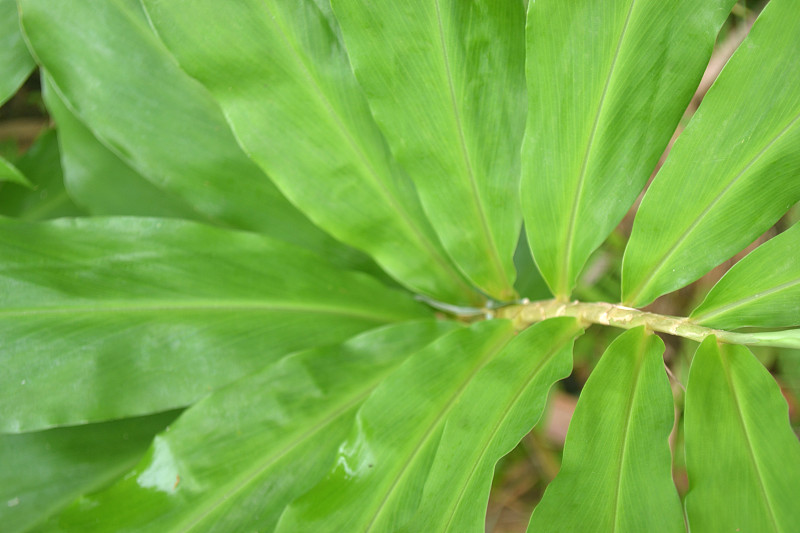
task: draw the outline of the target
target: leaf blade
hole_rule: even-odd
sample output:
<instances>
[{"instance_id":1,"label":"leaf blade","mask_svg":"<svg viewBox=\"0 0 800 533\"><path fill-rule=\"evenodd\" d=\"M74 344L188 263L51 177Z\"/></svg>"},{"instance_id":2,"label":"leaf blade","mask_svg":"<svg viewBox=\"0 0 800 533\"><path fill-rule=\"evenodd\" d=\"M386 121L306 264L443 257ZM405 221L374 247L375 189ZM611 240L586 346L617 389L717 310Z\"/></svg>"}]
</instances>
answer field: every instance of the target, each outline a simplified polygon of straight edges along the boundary
<instances>
[{"instance_id":1,"label":"leaf blade","mask_svg":"<svg viewBox=\"0 0 800 533\"><path fill-rule=\"evenodd\" d=\"M800 154L795 148L800 137L800 100L794 88L800 81L800 71L795 62L784 60L795 48L788 36L800 32L800 22L794 15L793 4L779 0L763 10L748 36L728 63L704 99L693 119L675 144L667 160L642 201L623 262L623 300L633 306L645 305L660 295L684 286L745 247L766 230L793 204L800 200L800 186L795 178L800 167ZM668 231L663 231L662 220L671 220ZM730 108L737 109L736 117L731 119ZM704 176L703 180L692 179L695 174ZM705 252L699 256L692 251L699 249Z\"/></svg>"},{"instance_id":2,"label":"leaf blade","mask_svg":"<svg viewBox=\"0 0 800 533\"><path fill-rule=\"evenodd\" d=\"M207 87L220 104L241 145L295 205L335 237L370 254L385 270L406 286L433 298L451 303L479 303L480 299L471 289L444 252L422 210L410 180L392 158L353 75L346 54L330 21L312 0L293 2L281 0L239 2L220 14L216 1L191 2L192 19L185 18L186 6L178 2L144 1L151 20L183 68Z\"/></svg>"},{"instance_id":3,"label":"leaf blade","mask_svg":"<svg viewBox=\"0 0 800 533\"><path fill-rule=\"evenodd\" d=\"M685 433L687 470L691 488L686 497L687 515L691 529L714 532L735 529L761 531L791 531L800 520L800 514L793 496L800 488L800 445L788 422L787 405L776 383L748 349L742 346L718 345L712 336L701 344L692 363L687 390Z\"/></svg>"},{"instance_id":4,"label":"leaf blade","mask_svg":"<svg viewBox=\"0 0 800 533\"><path fill-rule=\"evenodd\" d=\"M663 366L662 354L665 347L660 339L638 327L623 334L610 345L584 387L568 431L561 471L548 487L543 498L534 510L528 531L578 531L594 529L605 531L684 531L683 513L671 473L671 453L667 442L674 420L671 390Z\"/></svg>"},{"instance_id":5,"label":"leaf blade","mask_svg":"<svg viewBox=\"0 0 800 533\"><path fill-rule=\"evenodd\" d=\"M0 349L4 367L0 399L4 415L0 427L6 431L30 430L56 425L140 414L187 405L213 389L257 369L291 351L336 342L381 324L430 316L430 312L404 294L386 288L366 275L338 270L310 252L261 236L171 220L132 218L90 218L31 224L0 219L0 242L5 250L0 263L0 282L4 296L0 326L4 341Z\"/></svg>"},{"instance_id":6,"label":"leaf blade","mask_svg":"<svg viewBox=\"0 0 800 533\"><path fill-rule=\"evenodd\" d=\"M36 64L28 51L20 31L16 0L0 0L0 74L0 106L9 100L34 70Z\"/></svg>"},{"instance_id":7,"label":"leaf blade","mask_svg":"<svg viewBox=\"0 0 800 533\"><path fill-rule=\"evenodd\" d=\"M800 225L796 225L760 246L731 268L712 289L701 304L691 313L690 318L700 324L718 328L731 329L746 326L779 327L800 325L800 261L793 252L800 247Z\"/></svg>"},{"instance_id":8,"label":"leaf blade","mask_svg":"<svg viewBox=\"0 0 800 533\"><path fill-rule=\"evenodd\" d=\"M400 4L371 3L342 0L332 2L357 79L364 89L372 111L400 164L406 169L415 184L424 207L445 248L464 273L485 292L500 300L514 299L512 255L521 220L516 192L519 170L518 149L522 135L524 111L524 11L521 3L478 1L419 0Z\"/></svg>"},{"instance_id":9,"label":"leaf blade","mask_svg":"<svg viewBox=\"0 0 800 533\"><path fill-rule=\"evenodd\" d=\"M694 91L713 48L715 37L734 1L649 3L626 0L599 3L539 1L529 3L527 38L528 119L523 147L521 197L530 246L541 271L555 295L567 299L587 259L620 221L645 184Z\"/></svg>"}]
</instances>

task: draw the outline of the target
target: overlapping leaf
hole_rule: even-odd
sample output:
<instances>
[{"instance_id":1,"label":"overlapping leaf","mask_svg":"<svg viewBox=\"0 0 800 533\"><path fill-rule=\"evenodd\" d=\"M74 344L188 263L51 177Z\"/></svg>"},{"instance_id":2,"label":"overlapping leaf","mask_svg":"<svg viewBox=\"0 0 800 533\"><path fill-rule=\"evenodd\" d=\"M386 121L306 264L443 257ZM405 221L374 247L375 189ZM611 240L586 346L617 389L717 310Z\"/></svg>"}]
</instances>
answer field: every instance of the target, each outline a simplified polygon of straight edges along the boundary
<instances>
[{"instance_id":1,"label":"overlapping leaf","mask_svg":"<svg viewBox=\"0 0 800 533\"><path fill-rule=\"evenodd\" d=\"M540 325L512 341L513 329L507 321L484 322L446 336L414 356L383 383L358 411L355 428L340 448L336 465L316 487L293 503L281 518L277 531L440 531L482 527L486 506L475 505L475 499L486 500L494 463L537 421L547 392L554 381L570 371L570 341L580 329L571 318Z\"/></svg>"},{"instance_id":2,"label":"overlapping leaf","mask_svg":"<svg viewBox=\"0 0 800 533\"><path fill-rule=\"evenodd\" d=\"M454 303L478 303L478 299L446 256L422 210L411 182L392 158L351 70L347 56L329 20L311 0L243 0L221 10L214 0L161 2L144 0L156 30L189 73L203 83L219 101L242 146L282 189L309 217L344 242L368 252L388 272L405 285L434 298Z\"/></svg>"},{"instance_id":3,"label":"overlapping leaf","mask_svg":"<svg viewBox=\"0 0 800 533\"><path fill-rule=\"evenodd\" d=\"M767 5L745 40L725 67L686 129L677 140L659 174L646 194L637 215L623 265L623 300L631 305L641 306L666 293L690 283L752 242L780 218L800 197L800 91L800 62L796 61L796 35L800 34L800 18L793 0L773 0Z\"/></svg>"},{"instance_id":4,"label":"overlapping leaf","mask_svg":"<svg viewBox=\"0 0 800 533\"><path fill-rule=\"evenodd\" d=\"M746 347L719 344L712 335L701 344L692 363L687 390L685 421L686 460L690 489L685 502L689 524L692 530L712 533L732 531L785 532L795 531L800 523L800 508L797 504L797 496L800 492L800 444L789 424L786 402L774 380Z\"/></svg>"},{"instance_id":5,"label":"overlapping leaf","mask_svg":"<svg viewBox=\"0 0 800 533\"><path fill-rule=\"evenodd\" d=\"M235 227L254 230L327 254L349 255L347 251L314 226L287 201L257 166L251 162L237 144L218 106L204 88L182 72L148 27L138 2L115 0L66 0L53 3L46 0L19 0L23 28L37 58L49 74L53 86L69 109L103 144L144 177L168 193L185 199L192 207L212 220Z\"/></svg>"},{"instance_id":6,"label":"overlapping leaf","mask_svg":"<svg viewBox=\"0 0 800 533\"><path fill-rule=\"evenodd\" d=\"M529 3L527 33L528 120L523 149L522 202L531 249L544 277L557 296L568 297L586 260L616 226L641 191L674 130L699 81L711 53L715 37L735 1L729 0L652 2L632 0L539 0Z\"/></svg>"},{"instance_id":7,"label":"overlapping leaf","mask_svg":"<svg viewBox=\"0 0 800 533\"><path fill-rule=\"evenodd\" d=\"M73 203L66 191L64 184L56 130L46 130L36 140L26 153L15 161L19 171L30 180L31 186L14 183L2 184L0 194L0 214L26 220L41 220L69 216L85 215L84 211Z\"/></svg>"},{"instance_id":8,"label":"overlapping leaf","mask_svg":"<svg viewBox=\"0 0 800 533\"><path fill-rule=\"evenodd\" d=\"M454 322L425 321L385 327L359 336L339 346L300 352L215 392L188 410L174 426L157 438L149 454L134 471L110 489L83 498L52 523L53 527L65 531L117 531L122 530L181 531L194 529L206 531L271 531L286 504L315 484L335 460L337 448L350 429L357 408L381 380L409 356L439 336L458 327Z\"/></svg>"},{"instance_id":9,"label":"overlapping leaf","mask_svg":"<svg viewBox=\"0 0 800 533\"><path fill-rule=\"evenodd\" d=\"M762 245L738 263L715 285L702 304L693 311L691 317L695 322L712 327L730 329L746 326L779 327L800 325L800 254L800 223Z\"/></svg>"},{"instance_id":10,"label":"overlapping leaf","mask_svg":"<svg viewBox=\"0 0 800 533\"><path fill-rule=\"evenodd\" d=\"M20 31L16 0L0 0L0 106L14 95L14 94L35 68L35 63L27 48Z\"/></svg>"},{"instance_id":11,"label":"overlapping leaf","mask_svg":"<svg viewBox=\"0 0 800 533\"><path fill-rule=\"evenodd\" d=\"M249 373L294 350L337 342L361 331L387 323L430 315L428 311L404 294L387 289L366 275L337 270L316 256L296 247L253 234L217 229L192 223L157 219L93 218L30 224L0 219L0 293L4 294L0 308L0 364L5 369L0 376L0 429L15 431L141 414L186 405L217 387Z\"/></svg>"},{"instance_id":12,"label":"overlapping leaf","mask_svg":"<svg viewBox=\"0 0 800 533\"><path fill-rule=\"evenodd\" d=\"M32 187L31 183L27 179L17 167L0 155L0 181L8 182L26 186L28 187Z\"/></svg>"},{"instance_id":13,"label":"overlapping leaf","mask_svg":"<svg viewBox=\"0 0 800 533\"><path fill-rule=\"evenodd\" d=\"M685 530L681 506L671 473L672 458L668 442L674 419L674 410L671 391L664 368L662 357L664 346L660 339L639 327L624 333L611 344L586 383L569 427L561 470L548 487L543 498L534 511L528 531L532 533L542 531L680 532Z\"/></svg>"},{"instance_id":14,"label":"overlapping leaf","mask_svg":"<svg viewBox=\"0 0 800 533\"><path fill-rule=\"evenodd\" d=\"M71 199L96 215L170 216L180 218L205 220L204 216L196 212L181 199L173 196L148 181L99 141L64 104L51 83L48 76L43 75L42 92L48 111L57 124L64 176L64 185Z\"/></svg>"},{"instance_id":15,"label":"overlapping leaf","mask_svg":"<svg viewBox=\"0 0 800 533\"><path fill-rule=\"evenodd\" d=\"M519 150L525 118L524 51L524 10L521 2L498 2L494 0L413 0L402 2L365 2L357 0L334 0L333 5L357 79L366 94L375 117L396 156L414 182L428 216L446 249L465 274L483 291L501 300L514 299L512 258L522 218L518 206Z\"/></svg>"},{"instance_id":16,"label":"overlapping leaf","mask_svg":"<svg viewBox=\"0 0 800 533\"><path fill-rule=\"evenodd\" d=\"M82 494L95 490L127 471L143 456L154 435L165 428L179 413L173 411L149 416L14 435L0 435L0 522L5 533L13 533L25 531L43 521L52 513Z\"/></svg>"}]
</instances>

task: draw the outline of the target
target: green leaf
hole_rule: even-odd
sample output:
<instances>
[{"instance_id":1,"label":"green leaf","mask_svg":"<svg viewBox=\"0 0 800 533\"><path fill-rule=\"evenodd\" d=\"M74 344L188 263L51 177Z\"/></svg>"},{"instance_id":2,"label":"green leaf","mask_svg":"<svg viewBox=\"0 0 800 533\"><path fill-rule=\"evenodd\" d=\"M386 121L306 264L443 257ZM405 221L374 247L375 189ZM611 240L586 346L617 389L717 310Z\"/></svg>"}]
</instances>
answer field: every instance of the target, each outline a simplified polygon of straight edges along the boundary
<instances>
[{"instance_id":1,"label":"green leaf","mask_svg":"<svg viewBox=\"0 0 800 533\"><path fill-rule=\"evenodd\" d=\"M8 182L26 186L26 187L33 188L33 186L25 176L21 173L19 169L6 159L0 155L0 181Z\"/></svg>"},{"instance_id":2,"label":"green leaf","mask_svg":"<svg viewBox=\"0 0 800 533\"><path fill-rule=\"evenodd\" d=\"M524 51L524 9L521 2L486 0L408 0L404 2L365 2L358 0L333 0L333 8L341 27L356 77L366 93L371 108L394 153L415 184L427 214L447 251L470 280L486 293L502 301L515 299L513 257L522 218L518 204L519 154L525 114Z\"/></svg>"},{"instance_id":3,"label":"green leaf","mask_svg":"<svg viewBox=\"0 0 800 533\"><path fill-rule=\"evenodd\" d=\"M358 411L354 428L339 448L335 466L320 483L289 506L282 516L276 531L283 532L309 531L324 532L398 530L410 520L421 502L422 490L446 425L447 417L481 369L498 355L514 335L512 324L504 319L479 322L469 328L450 333L414 355L378 387Z\"/></svg>"},{"instance_id":4,"label":"green leaf","mask_svg":"<svg viewBox=\"0 0 800 533\"><path fill-rule=\"evenodd\" d=\"M28 150L15 163L21 173L27 177L32 187L9 183L0 185L0 214L31 221L70 216L79 216L86 213L74 204L65 189L61 164L57 134L55 130L45 130Z\"/></svg>"},{"instance_id":5,"label":"green leaf","mask_svg":"<svg viewBox=\"0 0 800 533\"><path fill-rule=\"evenodd\" d=\"M528 120L523 150L522 203L529 240L536 262L555 295L567 298L588 258L617 225L641 191L677 125L706 67L717 33L735 0L682 0L663 2L627 0L539 0L529 3L527 33Z\"/></svg>"},{"instance_id":6,"label":"green leaf","mask_svg":"<svg viewBox=\"0 0 800 533\"><path fill-rule=\"evenodd\" d=\"M227 5L223 11L216 0L190 0L163 2L144 0L144 4L157 31L185 70L204 84L219 101L243 148L272 178L291 201L338 239L370 254L388 272L408 288L448 303L481 303L477 293L473 292L444 252L422 210L411 182L391 155L353 75L345 51L329 21L311 0L243 0Z\"/></svg>"},{"instance_id":7,"label":"green leaf","mask_svg":"<svg viewBox=\"0 0 800 533\"><path fill-rule=\"evenodd\" d=\"M424 321L385 327L358 336L341 345L298 353L215 392L190 408L168 431L157 438L148 456L116 485L104 491L84 497L54 521L53 528L68 531L109 531L132 530L171 531L272 531L284 507L322 477L336 458L337 448L351 428L357 407L390 372L409 356L443 334L458 327L454 322Z\"/></svg>"},{"instance_id":8,"label":"green leaf","mask_svg":"<svg viewBox=\"0 0 800 533\"><path fill-rule=\"evenodd\" d=\"M35 63L28 50L20 31L16 0L0 0L0 106L9 100L34 70Z\"/></svg>"},{"instance_id":9,"label":"green leaf","mask_svg":"<svg viewBox=\"0 0 800 533\"><path fill-rule=\"evenodd\" d=\"M696 323L717 328L731 329L746 326L780 327L800 325L800 256L796 253L800 248L800 223L760 246L731 268L713 288L702 303L692 312L691 317Z\"/></svg>"},{"instance_id":10,"label":"green leaf","mask_svg":"<svg viewBox=\"0 0 800 533\"><path fill-rule=\"evenodd\" d=\"M309 252L259 235L218 229L193 223L159 219L91 218L32 224L0 219L0 294L4 294L0 308L0 364L5 369L0 376L0 431L20 431L148 413L190 404L213 389L248 374L295 350L338 342L367 329L397 321L430 316L430 312L407 295L388 289L364 274L340 271Z\"/></svg>"},{"instance_id":11,"label":"green leaf","mask_svg":"<svg viewBox=\"0 0 800 533\"><path fill-rule=\"evenodd\" d=\"M52 429L45 431L13 435L0 435L0 520L6 533L25 531L66 505L79 495L99 488L131 468L144 454L154 435L165 428L177 415L176 410L145 417L79 426Z\"/></svg>"},{"instance_id":12,"label":"green leaf","mask_svg":"<svg viewBox=\"0 0 800 533\"><path fill-rule=\"evenodd\" d=\"M495 467L498 460L513 449L538 421L545 406L549 390L555 382L568 376L572 369L572 341L582 330L572 318L558 318L537 324L520 333L502 352L477 374L446 419L436 454L425 481L420 508L414 512L414 519L407 531L482 531L485 527L487 503Z\"/></svg>"},{"instance_id":13,"label":"green leaf","mask_svg":"<svg viewBox=\"0 0 800 533\"><path fill-rule=\"evenodd\" d=\"M196 212L180 198L171 195L148 181L115 154L98 141L91 131L67 108L53 87L48 75L42 74L42 94L50 114L57 124L65 186L71 198L94 215L128 215L172 217L205 220L204 216Z\"/></svg>"},{"instance_id":14,"label":"green leaf","mask_svg":"<svg viewBox=\"0 0 800 533\"><path fill-rule=\"evenodd\" d=\"M767 532L793 532L800 523L800 508L797 504L797 496L800 492L800 443L789 425L787 404L774 380L746 347L719 344L712 335L700 345L692 363L687 389L685 420L686 463L690 486L685 502L689 525L693 531L710 532L750 531Z\"/></svg>"},{"instance_id":15,"label":"green leaf","mask_svg":"<svg viewBox=\"0 0 800 533\"><path fill-rule=\"evenodd\" d=\"M623 300L635 308L649 303L659 296L685 286L744 248L775 223L800 197L800 91L800 62L796 61L797 48L795 36L800 34L800 22L795 1L774 0L764 9L747 37L725 67L686 129L677 140L660 172L645 195L635 221L623 264Z\"/></svg>"},{"instance_id":16,"label":"green leaf","mask_svg":"<svg viewBox=\"0 0 800 533\"><path fill-rule=\"evenodd\" d=\"M528 532L553 531L685 532L682 510L671 472L671 455L668 440L674 421L673 400L662 357L665 345L657 336L647 333L642 326L620 335L608 348L586 383L569 426L561 469L534 510Z\"/></svg>"},{"instance_id":17,"label":"green leaf","mask_svg":"<svg viewBox=\"0 0 800 533\"><path fill-rule=\"evenodd\" d=\"M339 244L316 228L290 204L237 144L218 105L203 87L180 70L175 61L148 27L138 4L116 0L65 0L54 3L47 0L19 0L23 29L39 62L46 70L53 87L66 106L101 142L134 170L171 195L182 198L199 212L218 223L260 232L324 253L343 253Z\"/></svg>"}]
</instances>

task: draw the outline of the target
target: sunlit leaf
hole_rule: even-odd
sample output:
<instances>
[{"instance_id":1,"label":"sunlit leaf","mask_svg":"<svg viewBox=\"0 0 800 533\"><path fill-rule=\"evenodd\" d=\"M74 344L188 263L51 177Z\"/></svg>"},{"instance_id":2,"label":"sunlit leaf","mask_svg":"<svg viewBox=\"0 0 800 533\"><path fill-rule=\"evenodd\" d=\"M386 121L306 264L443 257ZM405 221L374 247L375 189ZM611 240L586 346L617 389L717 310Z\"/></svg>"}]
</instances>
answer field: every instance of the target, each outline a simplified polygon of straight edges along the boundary
<instances>
[{"instance_id":1,"label":"sunlit leaf","mask_svg":"<svg viewBox=\"0 0 800 533\"><path fill-rule=\"evenodd\" d=\"M800 325L800 229L800 223L762 245L739 262L715 285L702 304L693 311L691 317L695 322L712 327L730 329L746 326L780 327Z\"/></svg>"},{"instance_id":2,"label":"sunlit leaf","mask_svg":"<svg viewBox=\"0 0 800 533\"><path fill-rule=\"evenodd\" d=\"M147 457L119 483L105 491L82 498L52 524L63 531L113 531L128 530L171 531L272 531L285 505L311 487L335 461L337 448L352 426L356 409L376 386L407 357L446 332L458 328L455 323L428 321L386 327L369 332L338 346L298 353L213 393L189 409L167 432L159 436Z\"/></svg>"},{"instance_id":3,"label":"sunlit leaf","mask_svg":"<svg viewBox=\"0 0 800 533\"><path fill-rule=\"evenodd\" d=\"M0 430L16 431L142 414L190 404L213 389L261 368L291 351L340 341L369 328L407 319L430 316L430 312L405 294L387 289L367 275L337 270L318 257L299 248L255 234L223 230L187 222L123 217L79 219L33 224L0 219L0 339L0 413Z\"/></svg>"},{"instance_id":4,"label":"sunlit leaf","mask_svg":"<svg viewBox=\"0 0 800 533\"><path fill-rule=\"evenodd\" d=\"M607 350L586 383L569 426L561 469L534 510L528 531L532 533L542 531L685 532L683 514L671 471L672 461L668 440L674 421L673 400L662 357L664 345L660 339L640 327L628 331L616 339Z\"/></svg>"},{"instance_id":5,"label":"sunlit leaf","mask_svg":"<svg viewBox=\"0 0 800 533\"><path fill-rule=\"evenodd\" d=\"M725 67L686 129L677 140L660 172L645 195L635 221L623 265L623 300L633 306L643 306L663 294L677 289L699 278L709 270L743 249L776 222L800 197L800 90L800 63L797 59L796 35L800 34L800 20L794 0L773 0L764 9L747 37Z\"/></svg>"},{"instance_id":6,"label":"sunlit leaf","mask_svg":"<svg viewBox=\"0 0 800 533\"><path fill-rule=\"evenodd\" d=\"M515 298L513 256L521 220L517 190L519 179L519 151L525 118L524 47L524 11L522 3L491 0L407 0L403 2L365 2L358 0L334 0L332 4L357 78L367 96L371 108L394 153L414 181L427 214L447 250L465 274L485 292L503 301Z\"/></svg>"},{"instance_id":7,"label":"sunlit leaf","mask_svg":"<svg viewBox=\"0 0 800 533\"><path fill-rule=\"evenodd\" d=\"M623 217L647 181L697 86L712 50L716 35L735 0L645 2L633 0L539 0L529 3L527 33L528 120L522 155L522 202L530 244L539 267L555 295L568 297L586 261Z\"/></svg>"},{"instance_id":8,"label":"sunlit leaf","mask_svg":"<svg viewBox=\"0 0 800 533\"><path fill-rule=\"evenodd\" d=\"M406 286L437 299L454 303L479 303L480 298L471 290L444 252L424 214L410 179L393 159L351 71L349 61L331 22L312 0L241 0L220 9L216 0L187 0L167 2L144 0L154 26L185 70L204 84L219 101L243 148L270 176L290 200L318 224L344 242L369 253L388 272Z\"/></svg>"},{"instance_id":9,"label":"sunlit leaf","mask_svg":"<svg viewBox=\"0 0 800 533\"><path fill-rule=\"evenodd\" d=\"M786 402L774 380L747 348L742 346L718 345L713 336L705 340L699 348L692 363L687 389L685 424L686 461L690 487L685 503L691 531L710 532L751 531L788 533L796 530L800 520L800 506L796 503L800 489L800 442L790 428Z\"/></svg>"}]
</instances>

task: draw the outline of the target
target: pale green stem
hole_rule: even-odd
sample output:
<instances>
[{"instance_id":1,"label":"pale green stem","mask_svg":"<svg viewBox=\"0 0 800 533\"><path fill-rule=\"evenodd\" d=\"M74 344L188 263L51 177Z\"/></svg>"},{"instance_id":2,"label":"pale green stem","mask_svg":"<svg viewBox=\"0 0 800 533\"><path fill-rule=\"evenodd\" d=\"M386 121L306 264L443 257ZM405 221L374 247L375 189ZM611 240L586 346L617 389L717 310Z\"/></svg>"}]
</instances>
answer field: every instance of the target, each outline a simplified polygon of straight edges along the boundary
<instances>
[{"instance_id":1,"label":"pale green stem","mask_svg":"<svg viewBox=\"0 0 800 533\"><path fill-rule=\"evenodd\" d=\"M556 300L543 300L504 307L494 311L494 316L512 320L519 331L533 324L550 318L561 317L574 317L585 325L598 324L626 329L644 326L649 330L686 338L700 343L707 337L714 334L719 342L732 344L755 345L798 348L797 339L770 338L758 333L738 333L710 328L695 324L688 318L661 315L619 305L602 302L594 303L585 303L577 301L567 302Z\"/></svg>"}]
</instances>

